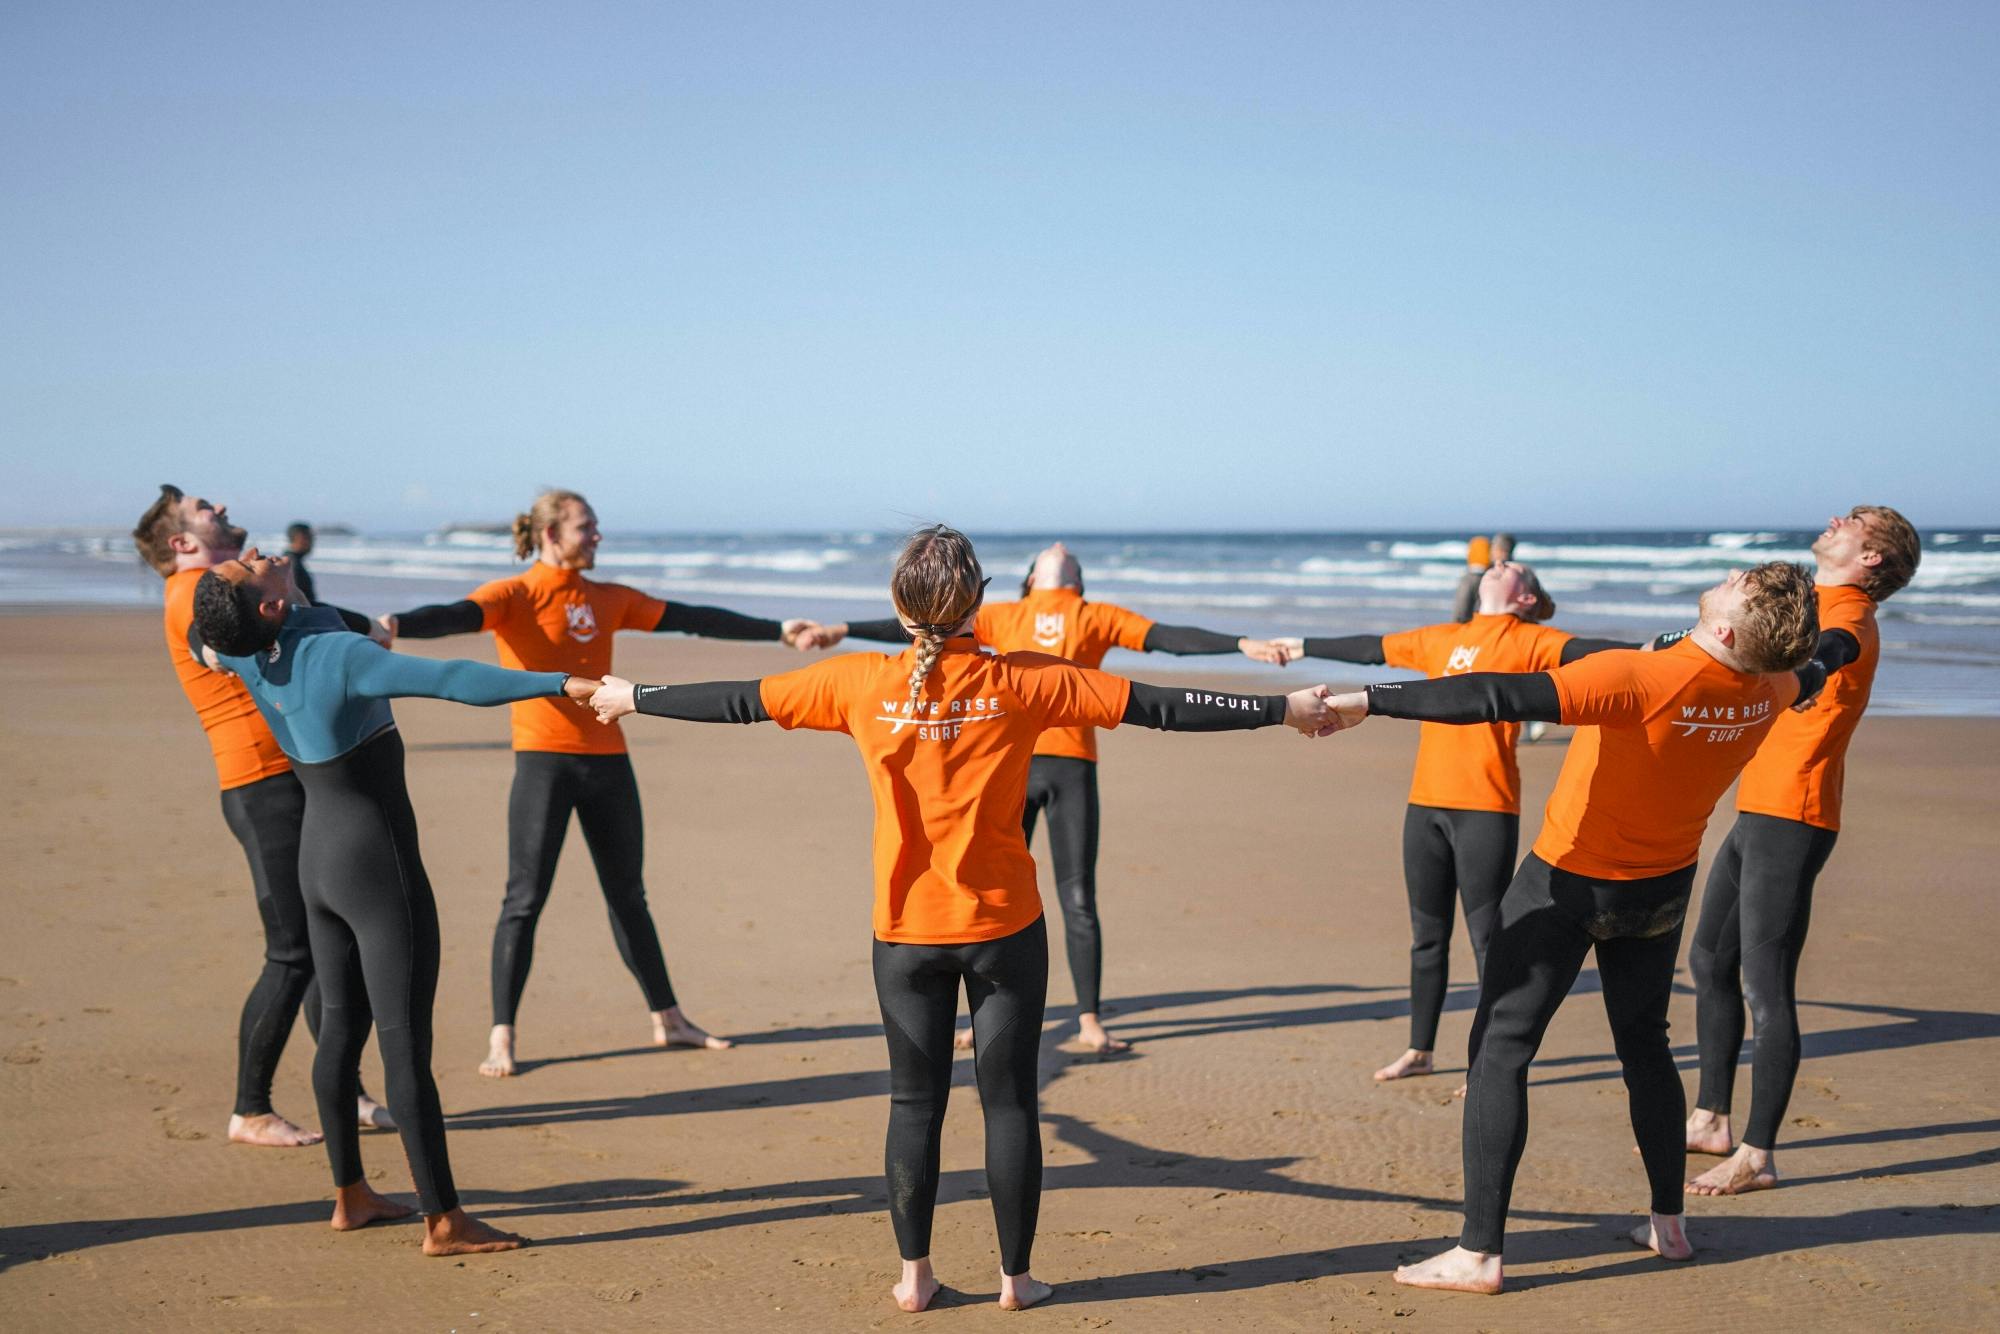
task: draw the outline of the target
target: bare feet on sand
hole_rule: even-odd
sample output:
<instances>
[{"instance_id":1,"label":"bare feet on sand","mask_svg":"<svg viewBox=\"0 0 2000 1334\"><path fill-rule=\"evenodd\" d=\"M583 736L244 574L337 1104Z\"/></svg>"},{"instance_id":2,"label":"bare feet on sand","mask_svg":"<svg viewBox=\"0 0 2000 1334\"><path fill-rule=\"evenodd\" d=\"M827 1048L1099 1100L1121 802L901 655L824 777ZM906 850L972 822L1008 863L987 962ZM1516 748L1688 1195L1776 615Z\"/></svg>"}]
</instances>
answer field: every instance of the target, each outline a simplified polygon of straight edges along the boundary
<instances>
[{"instance_id":1,"label":"bare feet on sand","mask_svg":"<svg viewBox=\"0 0 2000 1334\"><path fill-rule=\"evenodd\" d=\"M1099 1054L1112 1054L1130 1050L1130 1043L1111 1035L1102 1025L1096 1013L1081 1013L1079 1017L1079 1032L1076 1043L1083 1048Z\"/></svg>"},{"instance_id":2,"label":"bare feet on sand","mask_svg":"<svg viewBox=\"0 0 2000 1334\"><path fill-rule=\"evenodd\" d=\"M426 1233L422 1249L427 1256L445 1256L515 1250L524 1244L524 1238L501 1231L467 1215L462 1208L456 1207L445 1213L425 1216Z\"/></svg>"},{"instance_id":3,"label":"bare feet on sand","mask_svg":"<svg viewBox=\"0 0 2000 1334\"><path fill-rule=\"evenodd\" d=\"M713 1050L726 1050L734 1045L731 1040L710 1034L686 1018L677 1005L662 1011L652 1013L654 1045L666 1047L682 1046Z\"/></svg>"},{"instance_id":4,"label":"bare feet on sand","mask_svg":"<svg viewBox=\"0 0 2000 1334\"><path fill-rule=\"evenodd\" d=\"M1717 1155L1730 1154L1733 1146L1729 1116L1697 1108L1689 1115L1686 1125L1686 1147L1689 1152Z\"/></svg>"},{"instance_id":5,"label":"bare feet on sand","mask_svg":"<svg viewBox=\"0 0 2000 1334\"><path fill-rule=\"evenodd\" d=\"M954 1035L953 1046L955 1051L972 1051L974 1046L974 1036L972 1028L968 1026L958 1029Z\"/></svg>"},{"instance_id":6,"label":"bare feet on sand","mask_svg":"<svg viewBox=\"0 0 2000 1334\"><path fill-rule=\"evenodd\" d=\"M1732 1195L1773 1188L1778 1182L1773 1153L1744 1144L1738 1147L1728 1159L1688 1181L1684 1189L1687 1194L1707 1196Z\"/></svg>"},{"instance_id":7,"label":"bare feet on sand","mask_svg":"<svg viewBox=\"0 0 2000 1334\"><path fill-rule=\"evenodd\" d=\"M516 1066L514 1058L514 1028L510 1025L494 1025L490 1032L488 1057L479 1065L479 1073L485 1076L499 1078L510 1077L516 1074Z\"/></svg>"},{"instance_id":8,"label":"bare feet on sand","mask_svg":"<svg viewBox=\"0 0 2000 1334\"><path fill-rule=\"evenodd\" d=\"M1491 1295L1502 1291L1504 1275L1501 1255L1475 1252L1460 1246L1418 1264L1402 1266L1393 1272L1394 1282L1408 1286Z\"/></svg>"},{"instance_id":9,"label":"bare feet on sand","mask_svg":"<svg viewBox=\"0 0 2000 1334\"><path fill-rule=\"evenodd\" d=\"M1053 1286L1035 1279L1026 1272L1019 1275L1002 1275L998 1305L1005 1310L1024 1310L1041 1302L1052 1294Z\"/></svg>"},{"instance_id":10,"label":"bare feet on sand","mask_svg":"<svg viewBox=\"0 0 2000 1334\"><path fill-rule=\"evenodd\" d=\"M1416 1049L1409 1049L1396 1060L1374 1072L1374 1081L1387 1082L1413 1076L1428 1075L1434 1072L1433 1053Z\"/></svg>"},{"instance_id":11,"label":"bare feet on sand","mask_svg":"<svg viewBox=\"0 0 2000 1334\"><path fill-rule=\"evenodd\" d=\"M407 1218L416 1212L415 1208L400 1203L378 1193L364 1180L349 1186L336 1188L336 1199L331 1225L337 1231L357 1230L379 1221Z\"/></svg>"},{"instance_id":12,"label":"bare feet on sand","mask_svg":"<svg viewBox=\"0 0 2000 1334\"><path fill-rule=\"evenodd\" d=\"M1685 1261L1693 1258L1693 1249L1686 1237L1681 1216L1652 1213L1647 1222L1636 1226L1629 1235L1635 1245L1651 1250L1670 1261Z\"/></svg>"},{"instance_id":13,"label":"bare feet on sand","mask_svg":"<svg viewBox=\"0 0 2000 1334\"><path fill-rule=\"evenodd\" d=\"M901 1311L912 1313L924 1311L935 1297L940 1287L934 1276L929 1257L902 1261L902 1277L892 1290L893 1298Z\"/></svg>"},{"instance_id":14,"label":"bare feet on sand","mask_svg":"<svg viewBox=\"0 0 2000 1334\"><path fill-rule=\"evenodd\" d=\"M229 1122L227 1136L230 1142L269 1147L301 1147L321 1143L324 1137L320 1132L303 1129L274 1112L258 1115L232 1115Z\"/></svg>"},{"instance_id":15,"label":"bare feet on sand","mask_svg":"<svg viewBox=\"0 0 2000 1334\"><path fill-rule=\"evenodd\" d=\"M361 1128L393 1131L397 1129L395 1121L387 1108L370 1097L364 1090L360 1094L357 1100L357 1123Z\"/></svg>"}]
</instances>

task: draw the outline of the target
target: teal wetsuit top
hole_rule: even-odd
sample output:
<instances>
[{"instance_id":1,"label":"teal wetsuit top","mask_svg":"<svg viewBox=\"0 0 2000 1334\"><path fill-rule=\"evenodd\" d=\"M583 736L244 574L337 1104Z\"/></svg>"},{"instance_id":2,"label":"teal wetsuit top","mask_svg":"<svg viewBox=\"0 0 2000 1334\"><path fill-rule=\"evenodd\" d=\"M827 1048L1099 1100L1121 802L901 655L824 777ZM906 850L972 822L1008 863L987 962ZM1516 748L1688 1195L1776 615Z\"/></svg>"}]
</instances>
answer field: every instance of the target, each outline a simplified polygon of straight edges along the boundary
<instances>
[{"instance_id":1,"label":"teal wetsuit top","mask_svg":"<svg viewBox=\"0 0 2000 1334\"><path fill-rule=\"evenodd\" d=\"M216 656L244 682L282 750L296 763L324 763L345 755L394 722L388 700L397 697L430 697L485 707L562 694L565 673L516 671L464 660L434 660L390 652L363 635L348 630L336 611L327 607L295 606L289 611L275 643L269 649L250 656ZM202 644L191 629L190 645L200 660Z\"/></svg>"}]
</instances>

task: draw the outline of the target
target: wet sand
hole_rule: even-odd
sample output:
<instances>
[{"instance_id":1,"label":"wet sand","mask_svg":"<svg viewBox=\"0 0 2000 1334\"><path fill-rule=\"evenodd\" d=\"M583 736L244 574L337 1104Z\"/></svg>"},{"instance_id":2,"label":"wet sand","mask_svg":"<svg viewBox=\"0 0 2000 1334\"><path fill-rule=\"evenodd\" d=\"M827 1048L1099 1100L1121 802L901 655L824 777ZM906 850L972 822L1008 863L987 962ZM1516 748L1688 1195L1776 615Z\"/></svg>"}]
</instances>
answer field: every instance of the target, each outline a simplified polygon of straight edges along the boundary
<instances>
[{"instance_id":1,"label":"wet sand","mask_svg":"<svg viewBox=\"0 0 2000 1334\"><path fill-rule=\"evenodd\" d=\"M220 817L206 744L168 669L153 615L7 616L0 639L5 931L0 933L0 1326L10 1329L856 1329L993 1324L998 1278L969 1060L947 1125L935 1257L948 1291L933 1315L904 1317L888 1304L897 1261L880 1178L886 1066L869 973L869 797L846 738L635 720L627 725L647 807L650 892L677 990L693 1018L742 1042L726 1053L652 1051L640 993L618 960L580 836L565 851L524 1006L519 1079L482 1079L489 940L505 874L506 724L503 712L416 701L397 705L444 941L435 1064L466 1206L536 1242L514 1255L428 1261L412 1224L333 1234L325 1154L227 1145L237 1015L262 953L246 869ZM1489 1299L1397 1289L1388 1271L1447 1245L1459 1226L1459 1080L1473 993L1461 928L1436 1077L1376 1087L1368 1073L1405 1046L1407 925L1398 838L1416 727L1387 720L1317 743L1279 732L1204 738L1118 731L1104 740L1101 894L1110 1021L1137 1049L1110 1061L1064 1052L1072 993L1057 941L1042 1067L1047 1178L1035 1268L1059 1293L1025 1321L1044 1329L1990 1328L2000 1305L2000 810L2000 721L1871 718L1851 755L1847 826L1820 885L1801 986L1807 1055L1780 1150L1781 1190L1688 1206L1697 1262L1669 1267L1622 1238L1647 1198L1592 970L1557 1019L1532 1077L1533 1129L1514 1204L1508 1294ZM779 649L624 636L620 670L643 680L740 679L799 664ZM276 1082L278 1109L311 1124L310 1042L300 1025ZM1531 834L1562 755L1560 734L1523 751ZM398 1139L374 1132L363 1145L377 1187L413 1200ZM1693 1092L1693 1002L1683 967L1672 1032ZM491 659L488 641L412 646ZM363 1074L383 1088L372 1042Z\"/></svg>"}]
</instances>

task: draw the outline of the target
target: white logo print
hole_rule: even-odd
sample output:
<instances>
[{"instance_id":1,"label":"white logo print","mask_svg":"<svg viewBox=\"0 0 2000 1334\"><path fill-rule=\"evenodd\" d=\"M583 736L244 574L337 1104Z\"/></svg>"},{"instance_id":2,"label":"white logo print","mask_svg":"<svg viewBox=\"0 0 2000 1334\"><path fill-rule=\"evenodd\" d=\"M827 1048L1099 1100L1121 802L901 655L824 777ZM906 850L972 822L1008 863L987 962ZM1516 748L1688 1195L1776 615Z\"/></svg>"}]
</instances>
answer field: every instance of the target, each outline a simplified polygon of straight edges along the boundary
<instances>
[{"instance_id":1,"label":"white logo print","mask_svg":"<svg viewBox=\"0 0 2000 1334\"><path fill-rule=\"evenodd\" d=\"M1773 701L1765 700L1744 705L1682 706L1681 717L1671 721L1683 738L1705 733L1705 740L1712 743L1731 742L1739 739L1752 728L1769 722L1773 715Z\"/></svg>"},{"instance_id":2,"label":"white logo print","mask_svg":"<svg viewBox=\"0 0 2000 1334\"><path fill-rule=\"evenodd\" d=\"M1048 649L1056 649L1063 639L1065 625L1063 613L1056 613L1036 613L1034 622L1033 637L1038 646Z\"/></svg>"},{"instance_id":3,"label":"white logo print","mask_svg":"<svg viewBox=\"0 0 2000 1334\"><path fill-rule=\"evenodd\" d=\"M1471 671L1477 656L1481 650L1479 646L1455 646L1451 651L1444 675L1462 674Z\"/></svg>"},{"instance_id":4,"label":"white logo print","mask_svg":"<svg viewBox=\"0 0 2000 1334\"><path fill-rule=\"evenodd\" d=\"M588 602L576 602L565 605L569 637L581 643L589 643L597 637L598 628L593 609Z\"/></svg>"},{"instance_id":5,"label":"white logo print","mask_svg":"<svg viewBox=\"0 0 2000 1334\"><path fill-rule=\"evenodd\" d=\"M916 727L918 740L949 740L957 736L965 725L1005 717L1000 698L994 696L946 701L921 701L913 705L909 701L881 700L884 713L876 716L876 721L889 723L891 735L900 734L905 727Z\"/></svg>"}]
</instances>

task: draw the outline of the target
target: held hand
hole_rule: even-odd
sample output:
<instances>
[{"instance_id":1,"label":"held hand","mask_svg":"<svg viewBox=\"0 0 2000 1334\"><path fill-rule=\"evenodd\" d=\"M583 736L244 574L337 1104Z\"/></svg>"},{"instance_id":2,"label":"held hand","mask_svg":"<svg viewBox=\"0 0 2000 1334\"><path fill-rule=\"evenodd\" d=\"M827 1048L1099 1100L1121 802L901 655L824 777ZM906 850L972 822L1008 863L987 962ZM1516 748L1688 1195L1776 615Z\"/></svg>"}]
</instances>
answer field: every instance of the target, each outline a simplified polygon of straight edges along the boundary
<instances>
[{"instance_id":1,"label":"held hand","mask_svg":"<svg viewBox=\"0 0 2000 1334\"><path fill-rule=\"evenodd\" d=\"M816 623L804 618L791 618L782 622L781 641L787 646L802 651L807 651L817 646L815 640L820 628Z\"/></svg>"},{"instance_id":2,"label":"held hand","mask_svg":"<svg viewBox=\"0 0 2000 1334\"><path fill-rule=\"evenodd\" d=\"M1286 698L1286 724L1306 736L1324 735L1337 728L1333 727L1327 704L1330 689L1323 684L1289 693Z\"/></svg>"},{"instance_id":3,"label":"held hand","mask_svg":"<svg viewBox=\"0 0 2000 1334\"><path fill-rule=\"evenodd\" d=\"M1357 726L1369 716L1368 697L1365 690L1334 695L1328 702L1329 712L1335 721L1332 730L1344 730Z\"/></svg>"},{"instance_id":4,"label":"held hand","mask_svg":"<svg viewBox=\"0 0 2000 1334\"><path fill-rule=\"evenodd\" d=\"M635 711L634 686L631 681L608 675L589 698L590 705L597 713L599 722L608 724Z\"/></svg>"},{"instance_id":5,"label":"held hand","mask_svg":"<svg viewBox=\"0 0 2000 1334\"><path fill-rule=\"evenodd\" d=\"M1282 667L1298 655L1289 651L1285 640L1277 639L1257 640L1246 637L1238 640L1238 649L1251 660L1263 662Z\"/></svg>"},{"instance_id":6,"label":"held hand","mask_svg":"<svg viewBox=\"0 0 2000 1334\"><path fill-rule=\"evenodd\" d=\"M833 647L843 641L849 631L846 622L832 625L814 625L808 635L801 635L800 648L824 649Z\"/></svg>"},{"instance_id":7,"label":"held hand","mask_svg":"<svg viewBox=\"0 0 2000 1334\"><path fill-rule=\"evenodd\" d=\"M1285 654L1288 661L1297 661L1305 658L1304 638L1295 636L1273 637L1266 642L1281 649Z\"/></svg>"},{"instance_id":8,"label":"held hand","mask_svg":"<svg viewBox=\"0 0 2000 1334\"><path fill-rule=\"evenodd\" d=\"M570 675L564 683L564 694L571 702L586 706L602 683L595 678L584 676Z\"/></svg>"},{"instance_id":9,"label":"held hand","mask_svg":"<svg viewBox=\"0 0 2000 1334\"><path fill-rule=\"evenodd\" d=\"M392 646L397 634L397 618L392 614L382 614L372 623L367 633L371 640L386 649Z\"/></svg>"}]
</instances>

